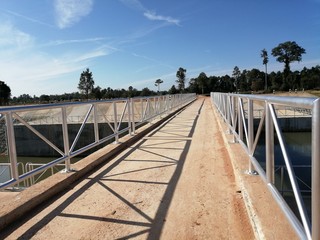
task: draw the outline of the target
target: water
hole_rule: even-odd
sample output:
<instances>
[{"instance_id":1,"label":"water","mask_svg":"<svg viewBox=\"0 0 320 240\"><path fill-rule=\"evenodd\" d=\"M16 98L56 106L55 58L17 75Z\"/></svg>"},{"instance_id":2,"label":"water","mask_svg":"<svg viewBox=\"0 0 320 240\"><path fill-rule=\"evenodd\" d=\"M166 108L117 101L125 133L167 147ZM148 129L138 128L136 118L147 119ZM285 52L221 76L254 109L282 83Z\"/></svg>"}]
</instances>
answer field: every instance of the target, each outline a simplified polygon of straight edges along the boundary
<instances>
[{"instance_id":1,"label":"water","mask_svg":"<svg viewBox=\"0 0 320 240\"><path fill-rule=\"evenodd\" d=\"M21 175L33 169L35 169L39 167L56 159L57 158L49 157L18 157L17 159L18 165L18 169L19 175ZM27 185L32 183L30 182L33 181L38 182L50 176L55 173L59 172L65 168L64 163L65 162L61 162L59 165L47 170L43 173L40 173L33 178L33 179L21 183L21 184L18 185L21 187L29 186ZM4 155L0 155L0 183L10 180L11 177L9 165L3 165L3 163L8 163L10 162L8 156ZM71 159L71 163L75 163L83 158L77 157ZM31 166L30 165L30 163L33 164L38 164L40 165ZM26 166L29 166L28 165L31 167L27 168Z\"/></svg>"},{"instance_id":2,"label":"water","mask_svg":"<svg viewBox=\"0 0 320 240\"><path fill-rule=\"evenodd\" d=\"M297 178L298 185L301 191L305 206L310 217L311 213L311 132L288 132L283 134L285 143L288 155L292 163L295 174ZM293 195L291 183L290 182L288 173L285 167L285 163L281 149L278 141L275 139L275 170L276 168L275 177L275 185L293 211L295 212L297 217L300 218L297 208L296 202ZM265 171L266 170L265 163L265 136L261 136L258 143L256 151L254 155Z\"/></svg>"}]
</instances>

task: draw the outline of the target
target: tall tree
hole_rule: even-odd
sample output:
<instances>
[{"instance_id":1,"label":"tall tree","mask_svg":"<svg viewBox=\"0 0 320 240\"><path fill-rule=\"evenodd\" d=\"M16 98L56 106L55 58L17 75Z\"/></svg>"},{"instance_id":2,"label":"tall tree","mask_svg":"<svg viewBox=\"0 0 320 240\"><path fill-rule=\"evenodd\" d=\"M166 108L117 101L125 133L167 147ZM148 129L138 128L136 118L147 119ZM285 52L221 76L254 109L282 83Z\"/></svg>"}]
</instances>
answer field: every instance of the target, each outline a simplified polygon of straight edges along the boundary
<instances>
[{"instance_id":1,"label":"tall tree","mask_svg":"<svg viewBox=\"0 0 320 240\"><path fill-rule=\"evenodd\" d=\"M4 82L2 81L0 81L0 105L3 105L8 104L11 94L11 90L9 86Z\"/></svg>"},{"instance_id":2,"label":"tall tree","mask_svg":"<svg viewBox=\"0 0 320 240\"><path fill-rule=\"evenodd\" d=\"M302 54L306 53L305 49L301 47L294 41L286 41L288 42L281 43L276 47L272 49L272 55L276 58L278 62L283 63L285 64L284 69L284 75L287 76L290 72L290 63L296 61L300 62L302 59Z\"/></svg>"},{"instance_id":3,"label":"tall tree","mask_svg":"<svg viewBox=\"0 0 320 240\"><path fill-rule=\"evenodd\" d=\"M80 91L80 92L84 93L87 99L89 99L89 94L93 92L94 86L94 82L92 74L92 71L91 73L88 67L86 70L87 71L83 71L80 76L79 85L78 83L78 88Z\"/></svg>"},{"instance_id":4,"label":"tall tree","mask_svg":"<svg viewBox=\"0 0 320 240\"><path fill-rule=\"evenodd\" d=\"M159 87L158 88L158 93L160 96L160 84L164 83L163 82L163 80L159 79L158 78L155 82L155 86Z\"/></svg>"},{"instance_id":5,"label":"tall tree","mask_svg":"<svg viewBox=\"0 0 320 240\"><path fill-rule=\"evenodd\" d=\"M235 66L233 71L232 75L235 80L234 84L235 82L236 91L239 91L239 80L240 80L239 78L241 74L240 70L238 66Z\"/></svg>"},{"instance_id":6,"label":"tall tree","mask_svg":"<svg viewBox=\"0 0 320 240\"><path fill-rule=\"evenodd\" d=\"M177 79L176 81L178 84L178 88L180 92L183 92L185 88L185 80L186 76L185 78L186 69L185 69L181 67L180 67L177 72L176 75Z\"/></svg>"},{"instance_id":7,"label":"tall tree","mask_svg":"<svg viewBox=\"0 0 320 240\"><path fill-rule=\"evenodd\" d=\"M267 91L267 70L268 58L268 54L266 50L267 49L263 49L261 52L261 56L263 60L263 65L265 65L265 91Z\"/></svg>"},{"instance_id":8,"label":"tall tree","mask_svg":"<svg viewBox=\"0 0 320 240\"><path fill-rule=\"evenodd\" d=\"M201 93L204 94L204 89L206 85L208 79L207 75L203 72L202 71L199 75L197 81L198 79L198 83L200 90L201 88Z\"/></svg>"},{"instance_id":9,"label":"tall tree","mask_svg":"<svg viewBox=\"0 0 320 240\"><path fill-rule=\"evenodd\" d=\"M172 87L170 88L168 92L170 93L168 94L174 94L178 93L178 91L175 86L176 85L172 85Z\"/></svg>"}]
</instances>

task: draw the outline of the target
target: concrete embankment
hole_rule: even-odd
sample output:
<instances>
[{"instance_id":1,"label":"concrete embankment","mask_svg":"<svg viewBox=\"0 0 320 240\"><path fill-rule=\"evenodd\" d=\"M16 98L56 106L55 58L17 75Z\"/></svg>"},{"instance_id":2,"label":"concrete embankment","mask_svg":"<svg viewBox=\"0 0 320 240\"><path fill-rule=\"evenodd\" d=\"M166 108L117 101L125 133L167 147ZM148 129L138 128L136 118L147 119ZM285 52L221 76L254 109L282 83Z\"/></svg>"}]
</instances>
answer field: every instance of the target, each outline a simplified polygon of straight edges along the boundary
<instances>
[{"instance_id":1,"label":"concrete embankment","mask_svg":"<svg viewBox=\"0 0 320 240\"><path fill-rule=\"evenodd\" d=\"M282 117L278 118L278 120L280 127L283 132L311 132L312 125L311 116L309 117ZM260 119L254 119L254 128L257 129L259 125L260 121ZM264 132L264 127L263 130Z\"/></svg>"},{"instance_id":2,"label":"concrete embankment","mask_svg":"<svg viewBox=\"0 0 320 240\"><path fill-rule=\"evenodd\" d=\"M33 133L26 126L22 125L15 126L15 131L17 154L19 156L47 157L58 157L59 153L57 152L50 146L40 138ZM51 142L56 146L63 151L64 148L63 143L63 139L62 124L43 124L41 125L33 125L32 127L44 136ZM93 123L88 123L84 128L77 142L75 149L79 149L92 143L95 142L95 138L94 127ZM69 145L71 146L82 124L68 124L69 141ZM113 134L113 131L107 123L99 123L99 138L102 139ZM124 129L129 124L123 123L119 129ZM97 150L96 148L95 148L85 153L87 155ZM103 146L115 140L110 140L110 141L101 145Z\"/></svg>"}]
</instances>

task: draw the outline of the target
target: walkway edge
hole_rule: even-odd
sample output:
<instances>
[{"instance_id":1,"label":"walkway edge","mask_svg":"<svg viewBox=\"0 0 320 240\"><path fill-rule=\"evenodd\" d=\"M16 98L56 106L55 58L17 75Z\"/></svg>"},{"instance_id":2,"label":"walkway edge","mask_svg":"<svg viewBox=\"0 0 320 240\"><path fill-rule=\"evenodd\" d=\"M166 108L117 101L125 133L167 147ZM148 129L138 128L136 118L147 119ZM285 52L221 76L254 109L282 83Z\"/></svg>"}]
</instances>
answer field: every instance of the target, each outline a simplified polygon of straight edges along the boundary
<instances>
[{"instance_id":1,"label":"walkway edge","mask_svg":"<svg viewBox=\"0 0 320 240\"><path fill-rule=\"evenodd\" d=\"M16 195L9 201L0 202L0 231L21 218L48 200L61 192L70 188L70 185L100 165L105 164L146 135L173 117L196 100L195 99L184 106L183 106L159 120L138 129L136 134L133 136L127 135L119 139L120 144L110 144L85 158L73 165L75 171L65 174L56 174L25 190Z\"/></svg>"},{"instance_id":2,"label":"walkway edge","mask_svg":"<svg viewBox=\"0 0 320 240\"><path fill-rule=\"evenodd\" d=\"M263 239L299 239L281 210L274 200L270 191L259 175L256 176L245 173L249 165L248 161L249 158L240 144L235 143L231 143L232 134L228 140L227 131L227 127L226 125L213 105L211 105L212 110L217 120L227 150L231 160L237 183L240 188L251 223L256 240L257 239L265 240ZM253 194L259 195L259 204L257 204L257 197L253 196ZM265 205L262 208L256 205Z\"/></svg>"}]
</instances>

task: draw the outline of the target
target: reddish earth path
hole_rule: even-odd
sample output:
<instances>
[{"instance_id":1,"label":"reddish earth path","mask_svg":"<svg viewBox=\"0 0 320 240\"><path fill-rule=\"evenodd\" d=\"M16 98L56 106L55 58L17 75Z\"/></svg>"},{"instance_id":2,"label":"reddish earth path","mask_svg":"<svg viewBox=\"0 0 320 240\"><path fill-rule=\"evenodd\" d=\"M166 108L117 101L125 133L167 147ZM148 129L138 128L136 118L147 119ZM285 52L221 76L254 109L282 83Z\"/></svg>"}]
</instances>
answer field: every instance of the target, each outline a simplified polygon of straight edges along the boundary
<instances>
[{"instance_id":1,"label":"reddish earth path","mask_svg":"<svg viewBox=\"0 0 320 240\"><path fill-rule=\"evenodd\" d=\"M231 162L216 120L213 114L209 97L199 99L160 127L92 174L74 184L66 191L45 204L31 215L17 223L0 235L1 239L141 239L255 239L246 211L242 196L236 183Z\"/></svg>"}]
</instances>

